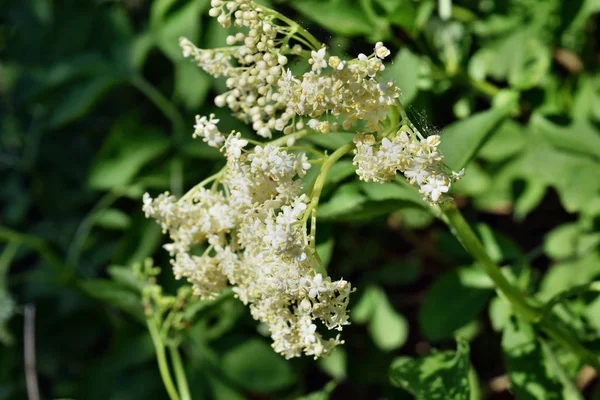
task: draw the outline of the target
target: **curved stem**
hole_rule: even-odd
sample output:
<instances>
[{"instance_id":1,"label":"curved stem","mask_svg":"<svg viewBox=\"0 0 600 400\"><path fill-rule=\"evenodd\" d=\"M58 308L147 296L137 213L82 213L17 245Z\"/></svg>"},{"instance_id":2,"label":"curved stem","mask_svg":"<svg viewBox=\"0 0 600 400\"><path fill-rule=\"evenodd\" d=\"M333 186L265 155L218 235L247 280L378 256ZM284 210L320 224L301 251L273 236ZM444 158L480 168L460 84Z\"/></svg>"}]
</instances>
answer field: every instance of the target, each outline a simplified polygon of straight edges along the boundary
<instances>
[{"instance_id":1,"label":"curved stem","mask_svg":"<svg viewBox=\"0 0 600 400\"><path fill-rule=\"evenodd\" d=\"M307 218L314 213L316 213L321 193L325 183L328 172L339 159L355 147L353 143L348 143L339 148L329 156L327 158L323 164L316 179L311 192L311 201L305 211L304 223L306 223ZM311 235L316 234L316 228L311 226ZM313 243L315 239L313 236Z\"/></svg>"},{"instance_id":2,"label":"curved stem","mask_svg":"<svg viewBox=\"0 0 600 400\"><path fill-rule=\"evenodd\" d=\"M177 109L157 88L140 75L135 75L130 79L131 84L147 96L150 101L169 119L173 126L175 136L179 139L185 130L185 123L183 118Z\"/></svg>"},{"instance_id":3,"label":"curved stem","mask_svg":"<svg viewBox=\"0 0 600 400\"><path fill-rule=\"evenodd\" d=\"M147 324L155 350L160 374L166 390L171 400L178 400L180 399L174 384L168 366L165 348L156 324L152 316L147 316Z\"/></svg>"},{"instance_id":4,"label":"curved stem","mask_svg":"<svg viewBox=\"0 0 600 400\"><path fill-rule=\"evenodd\" d=\"M600 361L598 357L582 345L571 333L551 319L551 315L545 315L543 310L530 304L525 296L514 286L508 281L494 261L490 258L482 244L460 212L453 201L449 201L441 205L441 209L454 236L460 241L463 246L475 259L479 265L493 281L499 293L508 300L515 310L516 314L537 326L551 338L568 348L576 354L584 361L593 367L600 374Z\"/></svg>"},{"instance_id":5,"label":"curved stem","mask_svg":"<svg viewBox=\"0 0 600 400\"><path fill-rule=\"evenodd\" d=\"M185 370L179 353L178 346L174 345L169 345L169 351L173 365L173 369L175 373L175 378L177 382L177 386L182 400L191 400L192 398L190 392Z\"/></svg>"}]
</instances>

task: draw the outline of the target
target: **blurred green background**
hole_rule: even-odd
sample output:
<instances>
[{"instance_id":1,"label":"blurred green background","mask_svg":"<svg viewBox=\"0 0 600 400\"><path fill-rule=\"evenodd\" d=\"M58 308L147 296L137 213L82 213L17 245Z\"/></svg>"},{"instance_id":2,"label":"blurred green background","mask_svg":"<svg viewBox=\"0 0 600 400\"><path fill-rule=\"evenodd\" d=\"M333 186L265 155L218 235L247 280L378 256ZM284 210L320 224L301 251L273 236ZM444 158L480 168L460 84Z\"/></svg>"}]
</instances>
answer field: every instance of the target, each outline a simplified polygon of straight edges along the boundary
<instances>
[{"instance_id":1,"label":"blurred green background","mask_svg":"<svg viewBox=\"0 0 600 400\"><path fill-rule=\"evenodd\" d=\"M42 398L113 399L167 399L159 376L153 346L145 327L139 293L123 278L125 268L150 256L164 269L160 282L172 293L179 283L172 277L159 226L143 217L140 198L145 191L181 193L222 165L221 153L191 138L195 114L215 113L222 119L222 131L249 130L213 105L212 98L226 87L183 58L177 40L183 35L205 48L224 45L227 32L208 16L209 0L114 0L98 1L2 0L0 12L0 399L26 399L22 338L25 306L35 306L37 372ZM600 34L598 30L600 2L596 0L441 0L298 0L267 3L300 22L337 53L370 53L375 41L384 41L393 51L384 76L396 80L411 115L429 133L444 128L442 140L448 163L461 163L453 154L472 154L465 179L455 186L454 194L496 260L509 267L523 289L542 299L600 277ZM521 358L514 356L504 310L489 282L449 233L402 184L376 185L357 182L350 160L343 160L332 172L320 212L319 249L333 277L344 277L357 287L351 303L351 325L342 332L346 345L326 360L298 359L286 361L270 349L269 342L241 302L229 297L208 305L189 328L181 347L194 399L293 398L320 390L329 380L339 382L330 398L411 398L405 392L390 385L386 371L396 355L424 355L432 348L453 348L456 332L471 341L471 360L481 387L480 398L553 398L548 393L560 393L561 381L553 375L546 383L548 397L536 397L513 381L513 393L507 392L506 373L537 376L531 365L541 362L536 345ZM597 346L600 335L600 299L578 295L560 315L590 346ZM568 376L576 376L580 364L554 349ZM316 138L314 144L326 148L349 138L335 135L329 141ZM588 380L580 389L595 399L594 382Z\"/></svg>"}]
</instances>

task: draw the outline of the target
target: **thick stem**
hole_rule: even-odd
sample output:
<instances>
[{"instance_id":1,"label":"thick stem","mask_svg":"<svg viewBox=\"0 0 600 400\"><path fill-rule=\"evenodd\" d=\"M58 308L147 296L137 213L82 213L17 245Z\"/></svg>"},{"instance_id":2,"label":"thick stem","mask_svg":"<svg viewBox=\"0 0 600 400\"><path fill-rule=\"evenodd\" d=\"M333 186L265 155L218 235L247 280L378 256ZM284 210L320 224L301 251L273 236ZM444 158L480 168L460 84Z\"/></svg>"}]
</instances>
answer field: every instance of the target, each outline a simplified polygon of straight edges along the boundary
<instances>
[{"instance_id":1,"label":"thick stem","mask_svg":"<svg viewBox=\"0 0 600 400\"><path fill-rule=\"evenodd\" d=\"M190 392L188 383L185 371L180 354L176 345L169 345L169 350L172 362L178 389L182 400L191 400L192 398Z\"/></svg>"},{"instance_id":2,"label":"thick stem","mask_svg":"<svg viewBox=\"0 0 600 400\"><path fill-rule=\"evenodd\" d=\"M600 374L600 361L597 356L584 347L573 335L553 320L550 315L544 315L543 310L531 305L520 291L508 281L494 261L490 258L482 244L460 212L453 201L449 201L441 205L441 209L446 217L446 221L455 237L460 241L463 246L475 259L479 265L493 281L499 293L511 303L517 315L537 326L551 338L568 348L576 354L585 362L592 366Z\"/></svg>"},{"instance_id":3,"label":"thick stem","mask_svg":"<svg viewBox=\"0 0 600 400\"><path fill-rule=\"evenodd\" d=\"M165 348L156 324L152 316L147 316L147 324L155 349L159 370L164 386L171 400L179 400L179 397L169 370Z\"/></svg>"}]
</instances>

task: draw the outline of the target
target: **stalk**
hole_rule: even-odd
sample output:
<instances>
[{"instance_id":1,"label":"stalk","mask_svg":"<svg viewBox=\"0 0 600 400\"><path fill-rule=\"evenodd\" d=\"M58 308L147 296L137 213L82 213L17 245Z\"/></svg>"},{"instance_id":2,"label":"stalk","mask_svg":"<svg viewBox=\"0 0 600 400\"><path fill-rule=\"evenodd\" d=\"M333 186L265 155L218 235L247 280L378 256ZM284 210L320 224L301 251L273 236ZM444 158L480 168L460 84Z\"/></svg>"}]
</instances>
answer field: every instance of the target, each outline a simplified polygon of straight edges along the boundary
<instances>
[{"instance_id":1,"label":"stalk","mask_svg":"<svg viewBox=\"0 0 600 400\"><path fill-rule=\"evenodd\" d=\"M180 354L176 345L169 345L169 350L172 362L178 389L181 396L181 400L191 400L192 398L190 392L188 383Z\"/></svg>"},{"instance_id":2,"label":"stalk","mask_svg":"<svg viewBox=\"0 0 600 400\"><path fill-rule=\"evenodd\" d=\"M541 309L532 305L520 291L508 281L494 261L490 258L482 244L460 212L453 201L449 201L441 205L442 211L446 218L446 222L450 228L453 235L460 241L463 246L473 257L479 265L493 281L499 294L508 300L518 315L527 321L535 325L551 338L569 349L576 354L585 362L591 366L600 374L600 360L596 355L587 349L567 330L553 319Z\"/></svg>"},{"instance_id":3,"label":"stalk","mask_svg":"<svg viewBox=\"0 0 600 400\"><path fill-rule=\"evenodd\" d=\"M166 355L165 347L162 340L154 320L153 320L152 316L147 316L147 324L155 350L160 373L164 386L169 396L170 400L180 400L180 398L175 387L169 368Z\"/></svg>"}]
</instances>

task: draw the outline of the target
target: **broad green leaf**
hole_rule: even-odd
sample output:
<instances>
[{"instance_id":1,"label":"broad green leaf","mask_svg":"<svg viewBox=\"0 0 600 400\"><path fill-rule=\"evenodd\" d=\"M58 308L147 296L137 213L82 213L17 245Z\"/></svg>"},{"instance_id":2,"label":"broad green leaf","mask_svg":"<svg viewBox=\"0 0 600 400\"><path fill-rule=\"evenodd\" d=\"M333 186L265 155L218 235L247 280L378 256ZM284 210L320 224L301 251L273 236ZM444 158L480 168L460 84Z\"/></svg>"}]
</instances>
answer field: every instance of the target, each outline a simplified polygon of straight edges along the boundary
<instances>
[{"instance_id":1,"label":"broad green leaf","mask_svg":"<svg viewBox=\"0 0 600 400\"><path fill-rule=\"evenodd\" d=\"M346 353L344 349L338 346L335 350L325 357L320 358L318 361L319 367L325 372L333 378L338 381L342 381L346 379L347 375L347 357Z\"/></svg>"},{"instance_id":2,"label":"broad green leaf","mask_svg":"<svg viewBox=\"0 0 600 400\"><path fill-rule=\"evenodd\" d=\"M79 282L79 286L88 296L109 304L121 309L127 312L140 320L145 320L140 294L135 292L129 288L110 280L102 279L96 279Z\"/></svg>"},{"instance_id":3,"label":"broad green leaf","mask_svg":"<svg viewBox=\"0 0 600 400\"><path fill-rule=\"evenodd\" d=\"M359 183L361 191L365 193L369 199L377 201L392 200L398 200L411 202L428 210L428 206L416 189L404 181L403 177L399 177L397 182L389 182L384 184L373 182L361 182Z\"/></svg>"},{"instance_id":4,"label":"broad green leaf","mask_svg":"<svg viewBox=\"0 0 600 400\"><path fill-rule=\"evenodd\" d=\"M419 310L419 324L422 332L430 341L437 342L449 339L453 336L455 331L478 317L479 313L484 309L493 290L466 286L458 272L454 270L443 275L431 285L426 293L422 304ZM470 283L467 278L466 283Z\"/></svg>"},{"instance_id":5,"label":"broad green leaf","mask_svg":"<svg viewBox=\"0 0 600 400\"><path fill-rule=\"evenodd\" d=\"M536 339L534 330L532 326L515 318L511 323L506 324L502 338L502 345L507 371L512 384L511 390L519 399L532 400L562 399L562 387L558 381L548 373L543 353Z\"/></svg>"},{"instance_id":6,"label":"broad green leaf","mask_svg":"<svg viewBox=\"0 0 600 400\"><path fill-rule=\"evenodd\" d=\"M485 192L491 184L491 177L480 167L474 162L468 164L465 168L465 175L457 182L452 184L452 192L470 196L476 196Z\"/></svg>"},{"instance_id":7,"label":"broad green leaf","mask_svg":"<svg viewBox=\"0 0 600 400\"><path fill-rule=\"evenodd\" d=\"M356 168L350 160L341 160L336 162L330 170L327 175L326 181L326 185L332 185L337 183L349 177L354 175Z\"/></svg>"},{"instance_id":8,"label":"broad green leaf","mask_svg":"<svg viewBox=\"0 0 600 400\"><path fill-rule=\"evenodd\" d=\"M318 217L323 218L334 218L341 215L346 214L354 210L366 200L366 197L359 192L359 187L354 183L352 183L343 185L334 193L329 201L319 206L318 211Z\"/></svg>"},{"instance_id":9,"label":"broad green leaf","mask_svg":"<svg viewBox=\"0 0 600 400\"><path fill-rule=\"evenodd\" d=\"M401 357L394 360L390 368L389 375L393 384L403 388L413 394L417 400L430 400L434 399L455 400L471 400L469 376L470 367L469 354L469 346L467 342L460 340L457 346L457 351L434 351L429 355L419 359Z\"/></svg>"},{"instance_id":10,"label":"broad green leaf","mask_svg":"<svg viewBox=\"0 0 600 400\"><path fill-rule=\"evenodd\" d=\"M380 289L377 301L374 308L372 316L367 326L370 334L375 344L383 351L390 351L399 348L404 345L408 337L408 322L402 315L397 312L389 302L385 293Z\"/></svg>"},{"instance_id":11,"label":"broad green leaf","mask_svg":"<svg viewBox=\"0 0 600 400\"><path fill-rule=\"evenodd\" d=\"M122 211L118 209L114 208L110 208L105 210L100 211L95 214L94 219L96 225L107 229L124 230L128 228L131 223L131 219L129 215Z\"/></svg>"},{"instance_id":12,"label":"broad green leaf","mask_svg":"<svg viewBox=\"0 0 600 400\"><path fill-rule=\"evenodd\" d=\"M408 335L408 324L405 318L395 310L389 301L385 292L380 287L374 286L369 286L361 298L359 302L353 309L351 316L352 320L358 323L366 323L369 333L377 347L385 351L389 351L399 348L406 342Z\"/></svg>"},{"instance_id":13,"label":"broad green leaf","mask_svg":"<svg viewBox=\"0 0 600 400\"><path fill-rule=\"evenodd\" d=\"M250 339L228 351L223 357L221 364L226 375L236 383L247 390L255 392L270 392L283 389L293 384L296 380L294 372L289 362L279 355L275 353L271 347L263 341L258 339Z\"/></svg>"},{"instance_id":14,"label":"broad green leaf","mask_svg":"<svg viewBox=\"0 0 600 400\"><path fill-rule=\"evenodd\" d=\"M54 106L52 116L49 123L51 127L57 128L82 117L88 113L100 100L107 92L122 82L119 78L111 76L100 76L75 84L69 88L63 100Z\"/></svg>"},{"instance_id":15,"label":"broad green leaf","mask_svg":"<svg viewBox=\"0 0 600 400\"><path fill-rule=\"evenodd\" d=\"M580 229L576 223L569 223L558 226L554 229L545 237L544 244L544 252L550 257L556 259L564 259L573 255L576 250L577 240L580 235Z\"/></svg>"},{"instance_id":16,"label":"broad green leaf","mask_svg":"<svg viewBox=\"0 0 600 400\"><path fill-rule=\"evenodd\" d=\"M524 147L526 142L524 129L520 124L511 119L507 119L493 132L478 152L477 156L489 161L495 162L499 162L518 154Z\"/></svg>"},{"instance_id":17,"label":"broad green leaf","mask_svg":"<svg viewBox=\"0 0 600 400\"><path fill-rule=\"evenodd\" d=\"M350 315L350 319L354 322L359 323L365 323L369 321L372 317L375 311L375 308L378 301L379 295L379 288L375 286L368 286L365 291L360 298L359 302L353 306L352 311Z\"/></svg>"},{"instance_id":18,"label":"broad green leaf","mask_svg":"<svg viewBox=\"0 0 600 400\"><path fill-rule=\"evenodd\" d=\"M299 397L298 400L328 400L333 392L337 386L337 381L330 381L325 385L323 389L309 394L308 395Z\"/></svg>"},{"instance_id":19,"label":"broad green leaf","mask_svg":"<svg viewBox=\"0 0 600 400\"><path fill-rule=\"evenodd\" d=\"M196 0L188 3L179 8L175 11L170 13L159 22L157 17L157 23L151 27L151 31L159 48L163 51L165 55L175 63L186 62L183 58L182 52L178 44L179 37L188 37L191 41L196 41L199 37L201 25L199 21L202 12L210 3L206 0ZM171 6L167 3L166 6Z\"/></svg>"},{"instance_id":20,"label":"broad green leaf","mask_svg":"<svg viewBox=\"0 0 600 400\"><path fill-rule=\"evenodd\" d=\"M421 61L420 57L413 53L407 48L403 48L386 67L382 75L386 79L395 82L400 89L400 98L404 105L410 104L418 92L418 80L421 68Z\"/></svg>"},{"instance_id":21,"label":"broad green leaf","mask_svg":"<svg viewBox=\"0 0 600 400\"><path fill-rule=\"evenodd\" d=\"M382 7L386 9L386 17L392 24L400 26L407 30L410 35L416 33L417 11L416 6L409 0L378 0Z\"/></svg>"},{"instance_id":22,"label":"broad green leaf","mask_svg":"<svg viewBox=\"0 0 600 400\"><path fill-rule=\"evenodd\" d=\"M113 265L113 266L108 267L108 272L114 281L135 291L140 291L140 283L134 274L132 268L124 266Z\"/></svg>"},{"instance_id":23,"label":"broad green leaf","mask_svg":"<svg viewBox=\"0 0 600 400\"><path fill-rule=\"evenodd\" d=\"M548 300L559 293L570 289L576 286L589 283L596 279L600 274L600 253L594 251L578 259L566 261L555 265L545 274L541 283L538 295L541 300Z\"/></svg>"},{"instance_id":24,"label":"broad green leaf","mask_svg":"<svg viewBox=\"0 0 600 400\"><path fill-rule=\"evenodd\" d=\"M345 4L336 4L340 2L322 1L296 1L292 4L298 11L332 32L347 36L369 35L375 28L371 26L359 8L348 2L344 1Z\"/></svg>"},{"instance_id":25,"label":"broad green leaf","mask_svg":"<svg viewBox=\"0 0 600 400\"><path fill-rule=\"evenodd\" d=\"M304 139L310 142L318 145L326 149L334 151L340 147L348 143L351 143L355 135L353 133L341 132L332 132L325 135L315 135L309 136Z\"/></svg>"},{"instance_id":26,"label":"broad green leaf","mask_svg":"<svg viewBox=\"0 0 600 400\"><path fill-rule=\"evenodd\" d=\"M494 128L508 115L508 107L506 108L493 108L489 110L475 114L467 119L456 122L450 125L442 132L441 137L440 151L444 156L444 163L454 170L458 170L464 167L475 156L477 152L489 137Z\"/></svg>"},{"instance_id":27,"label":"broad green leaf","mask_svg":"<svg viewBox=\"0 0 600 400\"><path fill-rule=\"evenodd\" d=\"M119 122L115 125L108 139L99 153L90 173L89 184L93 189L109 189L130 184L133 178L145 164L167 151L169 147L169 143L166 137L154 129L140 126L133 120L127 119Z\"/></svg>"},{"instance_id":28,"label":"broad green leaf","mask_svg":"<svg viewBox=\"0 0 600 400\"><path fill-rule=\"evenodd\" d=\"M196 110L205 102L208 92L212 85L213 78L196 65L191 63L187 60L183 60L175 64L175 97L184 103L189 110Z\"/></svg>"},{"instance_id":29,"label":"broad green leaf","mask_svg":"<svg viewBox=\"0 0 600 400\"><path fill-rule=\"evenodd\" d=\"M549 143L556 148L583 154L590 156L600 161L600 130L584 120L574 120L569 126L560 126L553 123L540 114L534 114L531 119L530 122L532 128L538 130L547 141Z\"/></svg>"}]
</instances>

